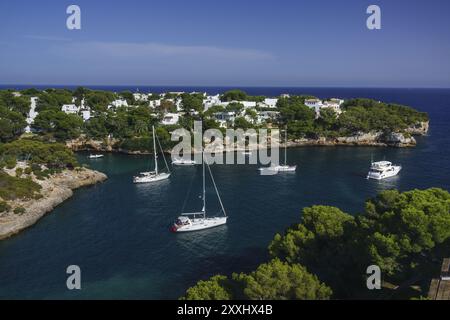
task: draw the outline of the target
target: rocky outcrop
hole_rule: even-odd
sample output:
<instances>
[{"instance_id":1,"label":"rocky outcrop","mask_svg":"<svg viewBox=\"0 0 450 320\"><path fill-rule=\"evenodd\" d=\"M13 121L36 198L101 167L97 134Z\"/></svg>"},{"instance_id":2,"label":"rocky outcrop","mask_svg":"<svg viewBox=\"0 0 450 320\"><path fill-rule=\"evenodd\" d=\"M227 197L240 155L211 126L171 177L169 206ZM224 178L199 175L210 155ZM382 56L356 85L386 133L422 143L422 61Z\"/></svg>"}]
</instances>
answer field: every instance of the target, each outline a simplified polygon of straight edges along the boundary
<instances>
[{"instance_id":1,"label":"rocky outcrop","mask_svg":"<svg viewBox=\"0 0 450 320\"><path fill-rule=\"evenodd\" d=\"M80 138L72 140L68 140L65 145L70 149L74 151L85 151L89 150L101 152L114 152L119 144L119 140L112 138L107 138L103 140L97 140L86 138L85 136L81 136Z\"/></svg>"},{"instance_id":2,"label":"rocky outcrop","mask_svg":"<svg viewBox=\"0 0 450 320\"><path fill-rule=\"evenodd\" d=\"M423 121L425 122L420 122L406 129L405 132L406 132L412 135L425 135L428 133L429 129L429 121Z\"/></svg>"},{"instance_id":3,"label":"rocky outcrop","mask_svg":"<svg viewBox=\"0 0 450 320\"><path fill-rule=\"evenodd\" d=\"M83 168L78 170L66 170L61 173L54 175L44 181L33 179L42 186L41 194L42 198L37 200L21 201L17 201L10 203L12 207L21 207L25 209L25 213L21 214L16 214L9 212L0 215L0 240L9 237L34 224L47 213L51 211L57 206L72 196L75 189L95 184L106 180L107 176L103 173Z\"/></svg>"}]
</instances>

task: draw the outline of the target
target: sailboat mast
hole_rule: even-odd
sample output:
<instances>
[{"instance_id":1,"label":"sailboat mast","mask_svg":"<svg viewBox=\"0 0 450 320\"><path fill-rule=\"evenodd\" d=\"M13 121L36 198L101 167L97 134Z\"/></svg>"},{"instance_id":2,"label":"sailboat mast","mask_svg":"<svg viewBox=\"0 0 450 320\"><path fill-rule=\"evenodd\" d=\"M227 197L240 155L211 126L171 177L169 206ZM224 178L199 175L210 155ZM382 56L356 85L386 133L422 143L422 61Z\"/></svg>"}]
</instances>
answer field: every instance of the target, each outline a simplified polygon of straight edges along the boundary
<instances>
[{"instance_id":1,"label":"sailboat mast","mask_svg":"<svg viewBox=\"0 0 450 320\"><path fill-rule=\"evenodd\" d=\"M158 170L157 153L155 137L155 130L154 126L152 126L153 136L154 157L155 163L155 170L156 174L158 174Z\"/></svg>"},{"instance_id":2,"label":"sailboat mast","mask_svg":"<svg viewBox=\"0 0 450 320\"><path fill-rule=\"evenodd\" d=\"M205 182L205 160L204 155L202 150L202 159L203 167L202 165L203 185L203 212L206 213L206 199Z\"/></svg>"},{"instance_id":3,"label":"sailboat mast","mask_svg":"<svg viewBox=\"0 0 450 320\"><path fill-rule=\"evenodd\" d=\"M284 159L285 161L285 165L287 165L287 139L288 141L287 136L287 125L285 128L285 155Z\"/></svg>"}]
</instances>

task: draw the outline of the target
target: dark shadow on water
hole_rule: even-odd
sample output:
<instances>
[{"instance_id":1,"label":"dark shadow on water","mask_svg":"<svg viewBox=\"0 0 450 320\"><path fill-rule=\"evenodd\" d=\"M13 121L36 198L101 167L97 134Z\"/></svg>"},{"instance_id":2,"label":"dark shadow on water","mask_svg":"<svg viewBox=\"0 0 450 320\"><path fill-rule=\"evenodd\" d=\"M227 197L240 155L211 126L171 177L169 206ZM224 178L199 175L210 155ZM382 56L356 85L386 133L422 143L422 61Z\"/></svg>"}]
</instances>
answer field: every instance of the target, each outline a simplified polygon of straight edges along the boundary
<instances>
[{"instance_id":1,"label":"dark shadow on water","mask_svg":"<svg viewBox=\"0 0 450 320\"><path fill-rule=\"evenodd\" d=\"M180 297L184 295L185 291L196 284L199 280L206 280L215 275L222 274L231 277L232 273L239 273L243 272L248 273L256 269L258 265L269 260L268 250L263 248L253 247L242 250L239 254L233 255L218 255L210 257L204 262L193 267L189 270L185 270L177 281L169 284L162 288L160 293L161 299L174 299L173 293L178 292Z\"/></svg>"}]
</instances>

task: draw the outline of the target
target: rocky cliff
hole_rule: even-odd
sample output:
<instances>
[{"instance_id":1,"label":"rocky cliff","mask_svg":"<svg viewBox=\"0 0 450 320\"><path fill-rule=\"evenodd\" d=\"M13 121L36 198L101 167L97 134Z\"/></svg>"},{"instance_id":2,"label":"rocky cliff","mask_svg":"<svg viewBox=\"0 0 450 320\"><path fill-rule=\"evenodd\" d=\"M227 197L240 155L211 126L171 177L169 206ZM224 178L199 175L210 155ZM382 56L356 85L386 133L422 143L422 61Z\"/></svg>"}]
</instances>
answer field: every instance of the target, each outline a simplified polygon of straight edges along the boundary
<instances>
[{"instance_id":1,"label":"rocky cliff","mask_svg":"<svg viewBox=\"0 0 450 320\"><path fill-rule=\"evenodd\" d=\"M82 187L93 185L104 181L108 178L105 174L95 171L83 168L78 170L66 170L61 173L56 174L45 180L32 179L42 186L41 194L42 198L37 200L21 201L17 200L12 203L12 207L22 207L26 211L22 214L16 214L12 212L7 212L0 215L0 239L7 238L32 225L47 213L51 211L57 206L72 196L75 189Z\"/></svg>"}]
</instances>

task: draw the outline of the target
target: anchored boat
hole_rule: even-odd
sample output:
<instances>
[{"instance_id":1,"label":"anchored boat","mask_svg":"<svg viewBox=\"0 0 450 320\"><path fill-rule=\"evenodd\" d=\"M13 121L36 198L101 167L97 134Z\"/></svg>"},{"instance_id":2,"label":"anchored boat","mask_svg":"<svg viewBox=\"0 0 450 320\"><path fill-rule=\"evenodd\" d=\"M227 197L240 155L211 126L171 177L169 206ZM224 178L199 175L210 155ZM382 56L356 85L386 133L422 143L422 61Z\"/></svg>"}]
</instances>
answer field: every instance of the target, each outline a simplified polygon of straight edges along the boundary
<instances>
[{"instance_id":1,"label":"anchored boat","mask_svg":"<svg viewBox=\"0 0 450 320\"><path fill-rule=\"evenodd\" d=\"M176 220L173 224L170 229L171 231L176 233L181 232L190 232L203 230L227 224L227 216L219 193L210 168L208 164L207 165L204 156L202 160L203 166L202 170L203 180L202 178L203 183L202 196L203 206L201 211L192 213L182 213ZM205 166L207 166L210 176L220 204L223 216L215 217L208 217L206 213L206 203L205 180Z\"/></svg>"},{"instance_id":2,"label":"anchored boat","mask_svg":"<svg viewBox=\"0 0 450 320\"><path fill-rule=\"evenodd\" d=\"M380 161L378 162L372 162L371 165L369 172L367 176L367 179L371 179L380 180L398 175L402 168L401 166L395 165L388 161Z\"/></svg>"},{"instance_id":3,"label":"anchored boat","mask_svg":"<svg viewBox=\"0 0 450 320\"><path fill-rule=\"evenodd\" d=\"M164 155L160 142L155 133L155 129L153 125L152 129L153 133L153 145L154 155L155 169L154 171L146 172L142 172L137 176L132 179L135 184L145 183L158 182L158 181L165 180L169 178L171 174ZM166 166L167 172L159 172L158 165L157 156L156 139L160 149Z\"/></svg>"}]
</instances>

